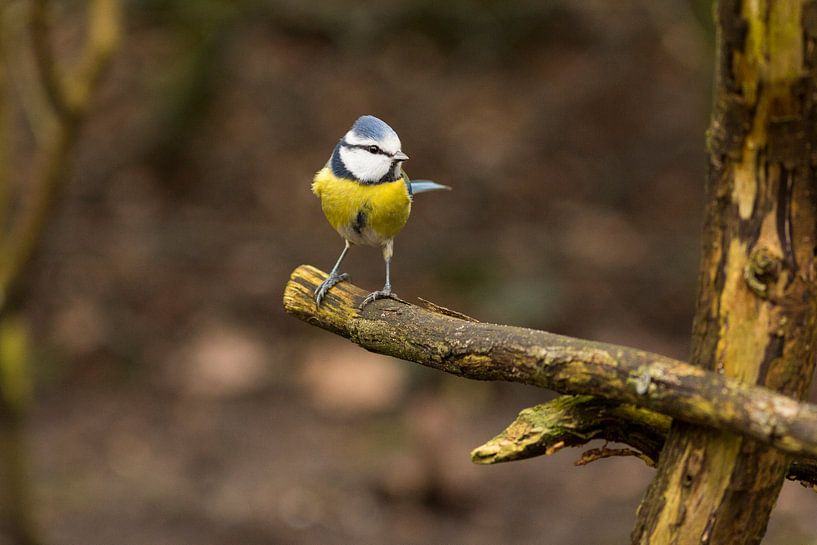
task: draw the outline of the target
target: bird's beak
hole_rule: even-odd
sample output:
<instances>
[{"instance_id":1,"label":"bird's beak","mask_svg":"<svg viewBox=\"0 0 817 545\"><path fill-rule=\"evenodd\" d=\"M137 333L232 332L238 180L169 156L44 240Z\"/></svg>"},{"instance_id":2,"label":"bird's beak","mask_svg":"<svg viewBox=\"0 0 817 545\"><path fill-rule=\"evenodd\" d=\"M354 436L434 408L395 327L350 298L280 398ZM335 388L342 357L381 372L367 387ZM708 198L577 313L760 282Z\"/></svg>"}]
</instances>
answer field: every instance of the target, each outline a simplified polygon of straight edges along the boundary
<instances>
[{"instance_id":1,"label":"bird's beak","mask_svg":"<svg viewBox=\"0 0 817 545\"><path fill-rule=\"evenodd\" d=\"M409 158L406 154L401 151L397 151L393 156L393 159L400 161L405 161L409 159Z\"/></svg>"}]
</instances>

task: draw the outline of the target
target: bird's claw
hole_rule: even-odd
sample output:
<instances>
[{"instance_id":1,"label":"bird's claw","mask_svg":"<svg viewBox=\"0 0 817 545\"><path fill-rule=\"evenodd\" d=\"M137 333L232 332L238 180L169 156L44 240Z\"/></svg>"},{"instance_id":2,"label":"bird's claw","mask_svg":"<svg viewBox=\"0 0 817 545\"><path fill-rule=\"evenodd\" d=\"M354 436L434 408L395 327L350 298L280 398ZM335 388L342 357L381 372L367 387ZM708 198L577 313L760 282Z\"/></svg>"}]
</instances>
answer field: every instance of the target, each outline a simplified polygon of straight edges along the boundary
<instances>
[{"instance_id":1,"label":"bird's claw","mask_svg":"<svg viewBox=\"0 0 817 545\"><path fill-rule=\"evenodd\" d=\"M391 289L385 289L373 292L368 295L361 303L358 308L361 310L366 306L376 300L381 299L389 298L399 300L396 294L391 291Z\"/></svg>"},{"instance_id":2,"label":"bird's claw","mask_svg":"<svg viewBox=\"0 0 817 545\"><path fill-rule=\"evenodd\" d=\"M319 306L330 289L341 281L349 280L350 276L346 273L340 274L332 274L317 287L314 292L314 297L317 305Z\"/></svg>"}]
</instances>

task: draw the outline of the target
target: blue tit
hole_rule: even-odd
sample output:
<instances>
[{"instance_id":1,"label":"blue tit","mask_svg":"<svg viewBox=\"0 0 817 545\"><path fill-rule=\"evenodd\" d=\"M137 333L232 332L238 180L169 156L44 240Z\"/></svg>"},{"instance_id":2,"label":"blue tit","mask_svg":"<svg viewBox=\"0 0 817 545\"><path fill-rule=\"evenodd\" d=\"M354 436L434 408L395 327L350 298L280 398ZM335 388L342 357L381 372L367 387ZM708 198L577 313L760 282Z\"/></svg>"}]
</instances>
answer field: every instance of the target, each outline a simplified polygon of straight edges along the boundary
<instances>
[{"instance_id":1,"label":"blue tit","mask_svg":"<svg viewBox=\"0 0 817 545\"><path fill-rule=\"evenodd\" d=\"M311 190L320 198L323 211L329 223L345 241L345 246L328 277L313 293L318 305L334 285L350 277L338 271L351 245L381 246L385 265L385 284L383 289L369 294L361 304L360 308L377 299L396 297L391 288L390 269L394 238L402 230L410 214L413 194L451 188L431 181L410 181L401 164L409 158L401 149L401 142L396 132L381 120L368 114L359 118L338 143L325 166L315 175Z\"/></svg>"}]
</instances>

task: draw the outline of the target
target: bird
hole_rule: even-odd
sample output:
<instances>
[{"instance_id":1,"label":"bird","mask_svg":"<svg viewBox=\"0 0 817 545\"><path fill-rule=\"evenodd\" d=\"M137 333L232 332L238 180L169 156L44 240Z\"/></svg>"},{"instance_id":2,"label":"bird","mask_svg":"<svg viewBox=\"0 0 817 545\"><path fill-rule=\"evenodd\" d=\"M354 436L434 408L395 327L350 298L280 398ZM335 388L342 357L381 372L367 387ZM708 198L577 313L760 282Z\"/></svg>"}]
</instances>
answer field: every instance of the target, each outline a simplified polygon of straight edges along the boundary
<instances>
[{"instance_id":1,"label":"bird","mask_svg":"<svg viewBox=\"0 0 817 545\"><path fill-rule=\"evenodd\" d=\"M360 310L377 299L396 298L391 285L390 267L395 237L403 228L408 220L414 194L452 188L429 180L410 180L401 166L410 158L403 152L399 136L387 123L372 115L360 116L335 146L325 166L315 174L311 190L320 200L322 209L329 223L343 238L345 246L327 278L314 290L314 298L318 307L331 288L340 282L349 280L349 274L339 272L342 262L352 245L380 246L385 264L385 282L383 289L370 293L359 306Z\"/></svg>"}]
</instances>

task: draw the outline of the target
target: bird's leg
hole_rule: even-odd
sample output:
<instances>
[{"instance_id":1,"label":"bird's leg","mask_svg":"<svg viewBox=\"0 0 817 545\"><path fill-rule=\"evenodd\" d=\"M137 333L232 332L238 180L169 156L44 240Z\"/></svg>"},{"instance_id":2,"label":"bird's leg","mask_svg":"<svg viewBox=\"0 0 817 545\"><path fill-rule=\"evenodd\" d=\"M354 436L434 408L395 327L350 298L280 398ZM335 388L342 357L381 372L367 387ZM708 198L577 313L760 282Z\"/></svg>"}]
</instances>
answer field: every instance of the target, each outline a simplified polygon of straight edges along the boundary
<instances>
[{"instance_id":1,"label":"bird's leg","mask_svg":"<svg viewBox=\"0 0 817 545\"><path fill-rule=\"evenodd\" d=\"M331 288L338 283L345 280L349 280L350 276L346 273L338 274L338 271L345 256L351 246L348 240L345 240L345 246L338 259L331 271L327 279L320 284L314 291L314 297L317 305L319 306L323 299Z\"/></svg>"},{"instance_id":2,"label":"bird's leg","mask_svg":"<svg viewBox=\"0 0 817 545\"><path fill-rule=\"evenodd\" d=\"M386 267L386 275L385 284L382 290L373 292L368 295L359 306L359 309L363 309L368 304L378 299L389 298L397 298L396 294L392 292L390 278L390 263L393 253L393 240L389 240L383 247L383 255Z\"/></svg>"}]
</instances>

